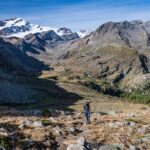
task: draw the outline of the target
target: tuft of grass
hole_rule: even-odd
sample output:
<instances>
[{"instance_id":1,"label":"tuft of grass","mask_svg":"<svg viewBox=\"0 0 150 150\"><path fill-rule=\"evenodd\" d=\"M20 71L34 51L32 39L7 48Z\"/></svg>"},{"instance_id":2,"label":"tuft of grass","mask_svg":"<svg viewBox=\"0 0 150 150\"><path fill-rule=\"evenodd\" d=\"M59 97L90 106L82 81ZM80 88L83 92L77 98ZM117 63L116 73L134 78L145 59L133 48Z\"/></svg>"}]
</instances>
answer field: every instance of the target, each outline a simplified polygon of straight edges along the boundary
<instances>
[{"instance_id":1,"label":"tuft of grass","mask_svg":"<svg viewBox=\"0 0 150 150\"><path fill-rule=\"evenodd\" d=\"M146 125L147 123L141 120L133 119L134 118L130 118L125 120L129 122L134 122L138 124Z\"/></svg>"},{"instance_id":2,"label":"tuft of grass","mask_svg":"<svg viewBox=\"0 0 150 150\"><path fill-rule=\"evenodd\" d=\"M147 137L144 135L138 135L137 138L139 139Z\"/></svg>"},{"instance_id":3,"label":"tuft of grass","mask_svg":"<svg viewBox=\"0 0 150 150\"><path fill-rule=\"evenodd\" d=\"M0 146L5 148L6 149L10 149L10 145L9 140L5 137L0 137Z\"/></svg>"},{"instance_id":4,"label":"tuft of grass","mask_svg":"<svg viewBox=\"0 0 150 150\"><path fill-rule=\"evenodd\" d=\"M145 95L138 93L124 93L120 96L123 98L129 99L131 101L137 103L150 104L150 96L149 95Z\"/></svg>"},{"instance_id":5,"label":"tuft of grass","mask_svg":"<svg viewBox=\"0 0 150 150\"><path fill-rule=\"evenodd\" d=\"M50 117L51 116L51 112L47 109L43 109L42 111L42 115L45 117Z\"/></svg>"},{"instance_id":6,"label":"tuft of grass","mask_svg":"<svg viewBox=\"0 0 150 150\"><path fill-rule=\"evenodd\" d=\"M52 125L52 122L50 120L44 119L41 121L43 126L47 126Z\"/></svg>"}]
</instances>

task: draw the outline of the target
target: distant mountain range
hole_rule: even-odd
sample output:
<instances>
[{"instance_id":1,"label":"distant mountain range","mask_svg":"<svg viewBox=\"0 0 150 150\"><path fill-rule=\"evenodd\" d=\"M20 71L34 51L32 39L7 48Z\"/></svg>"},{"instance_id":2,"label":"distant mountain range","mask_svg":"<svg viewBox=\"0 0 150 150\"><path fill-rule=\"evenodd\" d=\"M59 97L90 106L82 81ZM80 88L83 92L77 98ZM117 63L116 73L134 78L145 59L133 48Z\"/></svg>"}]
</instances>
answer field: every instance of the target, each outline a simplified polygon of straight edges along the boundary
<instances>
[{"instance_id":1,"label":"distant mountain range","mask_svg":"<svg viewBox=\"0 0 150 150\"><path fill-rule=\"evenodd\" d=\"M58 29L45 26L43 26L32 24L28 22L27 23L24 19L20 18L10 18L12 19L4 20L0 21L0 35L2 36L13 37L24 38L26 35L31 34L46 32L54 30L53 31L59 36L64 36L72 34L76 34L80 37L82 38L91 33L92 31L81 30L76 33L71 31L73 30L67 28L63 28L65 27Z\"/></svg>"},{"instance_id":2,"label":"distant mountain range","mask_svg":"<svg viewBox=\"0 0 150 150\"><path fill-rule=\"evenodd\" d=\"M76 40L84 37L90 34L92 31L81 30L77 32L74 32L70 29L63 27L58 29L32 24L28 22L21 18L11 18L11 19L0 21L0 37L3 37L7 42L11 42L13 44L18 48L22 49L26 51L30 51L34 49L37 49L45 51L47 49L53 49L58 46L58 45L67 43L67 42Z\"/></svg>"}]
</instances>

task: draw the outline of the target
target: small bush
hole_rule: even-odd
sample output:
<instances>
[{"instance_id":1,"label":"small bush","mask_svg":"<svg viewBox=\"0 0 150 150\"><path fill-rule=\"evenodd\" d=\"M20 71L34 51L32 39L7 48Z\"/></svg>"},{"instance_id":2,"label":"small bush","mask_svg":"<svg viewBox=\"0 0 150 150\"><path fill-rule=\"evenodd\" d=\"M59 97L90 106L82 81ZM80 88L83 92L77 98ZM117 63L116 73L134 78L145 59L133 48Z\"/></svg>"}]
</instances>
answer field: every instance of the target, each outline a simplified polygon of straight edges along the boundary
<instances>
[{"instance_id":1,"label":"small bush","mask_svg":"<svg viewBox=\"0 0 150 150\"><path fill-rule=\"evenodd\" d=\"M125 98L130 100L131 101L136 102L134 103L139 103L150 104L150 96L149 95L145 95L137 93L125 93L120 96L123 98Z\"/></svg>"},{"instance_id":2,"label":"small bush","mask_svg":"<svg viewBox=\"0 0 150 150\"><path fill-rule=\"evenodd\" d=\"M5 148L6 149L10 149L10 145L9 140L5 137L0 137L0 146Z\"/></svg>"},{"instance_id":3,"label":"small bush","mask_svg":"<svg viewBox=\"0 0 150 150\"><path fill-rule=\"evenodd\" d=\"M45 119L41 121L43 126L47 126L52 125L52 122L49 120Z\"/></svg>"},{"instance_id":4,"label":"small bush","mask_svg":"<svg viewBox=\"0 0 150 150\"><path fill-rule=\"evenodd\" d=\"M97 91L98 92L100 92L101 89L99 85L93 82L88 82L90 83L86 83L85 85L90 88Z\"/></svg>"},{"instance_id":5,"label":"small bush","mask_svg":"<svg viewBox=\"0 0 150 150\"><path fill-rule=\"evenodd\" d=\"M51 112L47 109L43 109L45 110L42 110L42 115L45 117L47 117L51 116Z\"/></svg>"},{"instance_id":6,"label":"small bush","mask_svg":"<svg viewBox=\"0 0 150 150\"><path fill-rule=\"evenodd\" d=\"M146 125L147 123L141 120L140 120L130 118L126 120L126 121L130 122L134 122L138 124Z\"/></svg>"}]
</instances>

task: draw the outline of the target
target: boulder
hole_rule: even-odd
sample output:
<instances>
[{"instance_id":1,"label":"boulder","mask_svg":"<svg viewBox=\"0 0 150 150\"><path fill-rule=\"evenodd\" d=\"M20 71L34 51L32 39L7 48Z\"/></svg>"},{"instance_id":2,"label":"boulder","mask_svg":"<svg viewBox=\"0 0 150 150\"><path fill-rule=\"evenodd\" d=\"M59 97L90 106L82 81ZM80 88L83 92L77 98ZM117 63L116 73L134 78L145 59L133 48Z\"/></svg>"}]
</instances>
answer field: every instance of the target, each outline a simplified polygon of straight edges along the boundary
<instances>
[{"instance_id":1,"label":"boulder","mask_svg":"<svg viewBox=\"0 0 150 150\"><path fill-rule=\"evenodd\" d=\"M22 130L24 129L26 125L24 124L22 124L17 127Z\"/></svg>"},{"instance_id":2,"label":"boulder","mask_svg":"<svg viewBox=\"0 0 150 150\"><path fill-rule=\"evenodd\" d=\"M145 128L139 128L138 130L137 128L137 133L141 135L145 134L146 130Z\"/></svg>"},{"instance_id":3,"label":"boulder","mask_svg":"<svg viewBox=\"0 0 150 150\"><path fill-rule=\"evenodd\" d=\"M113 123L108 123L108 126L112 128L116 128L124 126L124 122L115 122Z\"/></svg>"},{"instance_id":4,"label":"boulder","mask_svg":"<svg viewBox=\"0 0 150 150\"><path fill-rule=\"evenodd\" d=\"M4 128L2 128L4 127L0 128L0 136L8 136L8 131Z\"/></svg>"},{"instance_id":5,"label":"boulder","mask_svg":"<svg viewBox=\"0 0 150 150\"><path fill-rule=\"evenodd\" d=\"M140 139L141 142L144 143L150 144L150 135L146 136L145 137Z\"/></svg>"},{"instance_id":6,"label":"boulder","mask_svg":"<svg viewBox=\"0 0 150 150\"><path fill-rule=\"evenodd\" d=\"M32 126L37 127L43 127L42 123L40 121L36 121L34 122L33 122Z\"/></svg>"},{"instance_id":7,"label":"boulder","mask_svg":"<svg viewBox=\"0 0 150 150\"><path fill-rule=\"evenodd\" d=\"M77 144L72 144L68 145L67 150L90 150L86 144L86 142L84 138L82 137L77 140Z\"/></svg>"},{"instance_id":8,"label":"boulder","mask_svg":"<svg viewBox=\"0 0 150 150\"><path fill-rule=\"evenodd\" d=\"M136 125L136 123L131 121L132 122L127 122L126 125L133 127L137 126Z\"/></svg>"},{"instance_id":9,"label":"boulder","mask_svg":"<svg viewBox=\"0 0 150 150\"><path fill-rule=\"evenodd\" d=\"M7 150L2 146L0 146L0 150Z\"/></svg>"},{"instance_id":10,"label":"boulder","mask_svg":"<svg viewBox=\"0 0 150 150\"><path fill-rule=\"evenodd\" d=\"M135 146L129 146L129 149L127 150L139 150L141 149Z\"/></svg>"},{"instance_id":11,"label":"boulder","mask_svg":"<svg viewBox=\"0 0 150 150\"><path fill-rule=\"evenodd\" d=\"M76 129L73 127L72 126L69 130L69 132L73 133L71 134L75 133Z\"/></svg>"},{"instance_id":12,"label":"boulder","mask_svg":"<svg viewBox=\"0 0 150 150\"><path fill-rule=\"evenodd\" d=\"M122 150L122 146L119 144L114 144L112 145L108 145L102 146L98 149L101 150Z\"/></svg>"}]
</instances>

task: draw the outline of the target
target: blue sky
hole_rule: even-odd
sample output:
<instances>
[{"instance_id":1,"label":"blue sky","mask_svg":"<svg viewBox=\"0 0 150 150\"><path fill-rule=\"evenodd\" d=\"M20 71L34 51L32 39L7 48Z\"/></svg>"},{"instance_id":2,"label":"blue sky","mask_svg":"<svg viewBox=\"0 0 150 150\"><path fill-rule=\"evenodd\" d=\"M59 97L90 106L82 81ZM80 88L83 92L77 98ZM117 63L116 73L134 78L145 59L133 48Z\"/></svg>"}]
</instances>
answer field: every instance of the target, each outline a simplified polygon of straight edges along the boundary
<instances>
[{"instance_id":1,"label":"blue sky","mask_svg":"<svg viewBox=\"0 0 150 150\"><path fill-rule=\"evenodd\" d=\"M58 28L59 27L68 27L74 30L84 29L95 29L101 24L108 21L116 21L131 20L140 19L146 21L146 20L150 20L150 0L0 0L0 16L1 20L3 19L7 19L13 17L21 17L30 22L49 26Z\"/></svg>"}]
</instances>

